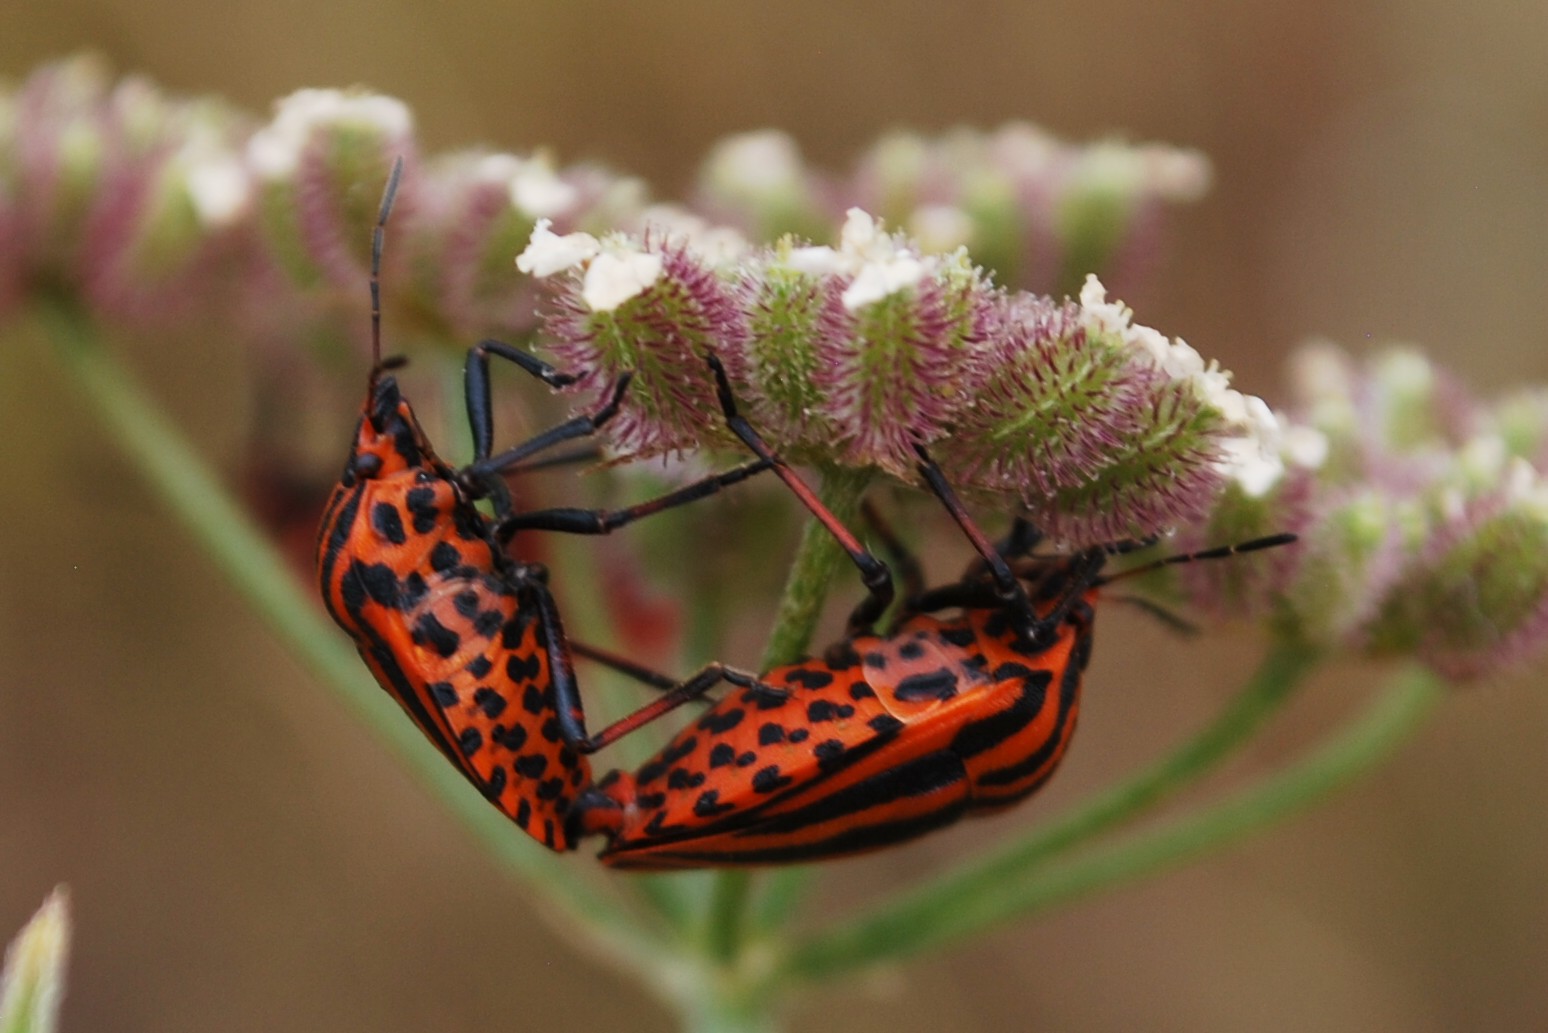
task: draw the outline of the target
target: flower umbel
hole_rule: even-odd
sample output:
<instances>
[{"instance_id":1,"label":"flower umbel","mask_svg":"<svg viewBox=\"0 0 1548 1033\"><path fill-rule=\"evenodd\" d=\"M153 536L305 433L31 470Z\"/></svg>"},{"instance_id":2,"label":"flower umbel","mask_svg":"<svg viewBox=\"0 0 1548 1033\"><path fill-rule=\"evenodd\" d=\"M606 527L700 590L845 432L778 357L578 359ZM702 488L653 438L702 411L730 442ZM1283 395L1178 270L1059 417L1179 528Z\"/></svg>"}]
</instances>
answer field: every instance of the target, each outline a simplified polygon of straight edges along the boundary
<instances>
[{"instance_id":1,"label":"flower umbel","mask_svg":"<svg viewBox=\"0 0 1548 1033\"><path fill-rule=\"evenodd\" d=\"M1492 406L1473 398L1449 375L1412 349L1388 349L1360 365L1326 345L1314 345L1296 357L1297 413L1278 443L1281 461L1290 471L1266 491L1254 494L1238 483L1224 497L1199 537L1230 541L1276 529L1299 532L1302 546L1274 559L1273 576L1249 584L1229 582L1221 569L1201 567L1182 574L1197 602L1222 611L1272 607L1287 632L1310 642L1384 655L1413 653L1450 679L1472 678L1510 666L1548 646L1548 482L1528 458L1539 455L1533 392L1518 393Z\"/></svg>"},{"instance_id":2,"label":"flower umbel","mask_svg":"<svg viewBox=\"0 0 1548 1033\"><path fill-rule=\"evenodd\" d=\"M626 371L636 377L629 408L609 430L625 455L650 455L725 439L703 357L712 351L724 360L738 397L756 428L790 459L883 472L912 482L921 449L937 449L959 483L1003 509L1025 508L1054 535L1080 543L1150 535L1202 516L1230 479L1261 495L1282 474L1277 422L1263 402L1230 389L1229 376L1185 344L1140 324L1091 277L1077 304L998 290L961 250L945 256L924 254L907 236L888 232L866 212L853 209L836 248L787 240L744 258L720 250L711 258L686 243L622 235L557 234L541 221L517 266L554 284L544 322L553 352L563 367L579 373L588 406Z\"/></svg>"}]
</instances>

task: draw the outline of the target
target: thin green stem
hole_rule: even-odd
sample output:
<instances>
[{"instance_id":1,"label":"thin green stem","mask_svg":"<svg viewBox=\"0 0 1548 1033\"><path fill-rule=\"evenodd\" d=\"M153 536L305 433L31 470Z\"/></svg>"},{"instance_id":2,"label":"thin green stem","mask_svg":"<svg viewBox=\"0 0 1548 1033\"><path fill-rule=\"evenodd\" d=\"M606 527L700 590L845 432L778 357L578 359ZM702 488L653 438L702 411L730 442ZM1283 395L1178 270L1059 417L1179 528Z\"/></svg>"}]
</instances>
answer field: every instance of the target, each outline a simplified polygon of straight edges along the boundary
<instances>
[{"instance_id":1,"label":"thin green stem","mask_svg":"<svg viewBox=\"0 0 1548 1033\"><path fill-rule=\"evenodd\" d=\"M762 999L749 999L736 996L706 993L684 1008L684 1028L687 1033L776 1033L780 1025L773 1012Z\"/></svg>"},{"instance_id":2,"label":"thin green stem","mask_svg":"<svg viewBox=\"0 0 1548 1033\"><path fill-rule=\"evenodd\" d=\"M843 928L814 937L791 954L783 970L808 979L829 979L861 966L912 954L1163 871L1200 855L1227 846L1321 800L1386 759L1414 731L1443 695L1444 683L1428 672L1414 667L1397 676L1363 717L1342 729L1304 760L1223 801L1118 843L1088 852L1081 858L997 884L980 883L960 890L947 908L915 904L917 914L890 908Z\"/></svg>"},{"instance_id":3,"label":"thin green stem","mask_svg":"<svg viewBox=\"0 0 1548 1033\"><path fill-rule=\"evenodd\" d=\"M860 947L865 953L888 948L898 926L915 927L950 923L964 900L982 892L982 888L1022 879L1039 864L1137 816L1212 770L1237 747L1249 739L1288 699L1314 665L1316 656L1308 649L1286 644L1273 647L1249 682L1214 721L1172 753L1135 776L1074 809L1041 824L1005 848L981 860L951 872L890 903L884 912L865 919L847 935L857 937L861 928L869 929L876 942Z\"/></svg>"},{"instance_id":4,"label":"thin green stem","mask_svg":"<svg viewBox=\"0 0 1548 1033\"><path fill-rule=\"evenodd\" d=\"M1017 878L1035 866L1141 814L1210 773L1236 749L1251 739L1269 718L1288 701L1316 664L1317 653L1297 644L1280 643L1272 648L1246 686L1208 726L1160 761L1125 782L1066 813L1040 825L1004 849L967 868L958 870L920 890L912 899L919 901L942 895L948 899L975 886Z\"/></svg>"},{"instance_id":5,"label":"thin green stem","mask_svg":"<svg viewBox=\"0 0 1548 1033\"><path fill-rule=\"evenodd\" d=\"M286 561L227 493L199 455L140 387L131 374L102 344L95 325L75 308L56 303L42 307L39 314L57 355L121 449L190 536L289 649L332 691L447 809L471 829L485 848L516 874L538 883L604 944L641 967L660 955L660 941L630 920L613 897L578 877L575 867L518 834L409 723L387 695L376 686L343 635L329 623L316 602L291 576Z\"/></svg>"}]
</instances>

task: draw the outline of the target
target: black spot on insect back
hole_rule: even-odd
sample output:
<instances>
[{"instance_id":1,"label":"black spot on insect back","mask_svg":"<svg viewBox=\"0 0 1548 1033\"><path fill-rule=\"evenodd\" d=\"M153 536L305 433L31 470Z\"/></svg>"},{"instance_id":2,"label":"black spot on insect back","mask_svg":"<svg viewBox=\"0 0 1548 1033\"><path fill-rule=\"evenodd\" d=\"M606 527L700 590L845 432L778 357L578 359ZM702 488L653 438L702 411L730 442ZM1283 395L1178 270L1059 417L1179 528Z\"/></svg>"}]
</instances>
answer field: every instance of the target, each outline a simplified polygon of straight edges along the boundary
<instances>
[{"instance_id":1,"label":"black spot on insect back","mask_svg":"<svg viewBox=\"0 0 1548 1033\"><path fill-rule=\"evenodd\" d=\"M503 613L495 609L481 611L474 619L474 629L476 633L485 638L492 638L500 632L505 622L505 617Z\"/></svg>"},{"instance_id":2,"label":"black spot on insect back","mask_svg":"<svg viewBox=\"0 0 1548 1033\"><path fill-rule=\"evenodd\" d=\"M833 683L833 674L828 671L815 668L799 668L787 673L786 678L788 683L814 690L824 688Z\"/></svg>"},{"instance_id":3,"label":"black spot on insect back","mask_svg":"<svg viewBox=\"0 0 1548 1033\"><path fill-rule=\"evenodd\" d=\"M940 637L948 644L960 648L965 648L973 644L977 636L971 628L945 628L940 631Z\"/></svg>"},{"instance_id":4,"label":"black spot on insect back","mask_svg":"<svg viewBox=\"0 0 1548 1033\"><path fill-rule=\"evenodd\" d=\"M696 817L703 818L713 818L735 808L730 803L720 804L718 790L710 789L701 794L695 802L693 812Z\"/></svg>"},{"instance_id":5,"label":"black spot on insect back","mask_svg":"<svg viewBox=\"0 0 1548 1033\"><path fill-rule=\"evenodd\" d=\"M516 683L533 682L541 672L541 662L537 654L514 653L506 660L506 676Z\"/></svg>"},{"instance_id":6,"label":"black spot on insect back","mask_svg":"<svg viewBox=\"0 0 1548 1033\"><path fill-rule=\"evenodd\" d=\"M497 718L504 712L507 706L507 702L505 698L488 686L481 686L475 690L473 698L474 704L488 717L492 719Z\"/></svg>"},{"instance_id":7,"label":"black spot on insect back","mask_svg":"<svg viewBox=\"0 0 1548 1033\"><path fill-rule=\"evenodd\" d=\"M435 531L441 517L436 504L436 491L431 487L417 487L408 491L404 499L412 518L414 531L419 534L428 534Z\"/></svg>"},{"instance_id":8,"label":"black spot on insect back","mask_svg":"<svg viewBox=\"0 0 1548 1033\"><path fill-rule=\"evenodd\" d=\"M790 776L782 776L778 765L770 765L759 770L753 775L752 784L754 791L760 794L767 794L775 792L791 784L793 780Z\"/></svg>"},{"instance_id":9,"label":"black spot on insect back","mask_svg":"<svg viewBox=\"0 0 1548 1033\"><path fill-rule=\"evenodd\" d=\"M911 675L898 682L893 694L897 700L907 702L920 702L932 699L948 699L956 694L958 686L957 676L951 670L943 668L937 671L921 674Z\"/></svg>"},{"instance_id":10,"label":"black spot on insect back","mask_svg":"<svg viewBox=\"0 0 1548 1033\"><path fill-rule=\"evenodd\" d=\"M713 734L722 734L731 730L741 723L745 715L745 710L737 707L723 712L712 711L703 716L698 723L698 727Z\"/></svg>"},{"instance_id":11,"label":"black spot on insect back","mask_svg":"<svg viewBox=\"0 0 1548 1033\"><path fill-rule=\"evenodd\" d=\"M378 534L392 545L403 545L407 539L399 511L396 506L388 502L379 502L372 508L372 524Z\"/></svg>"},{"instance_id":12,"label":"black spot on insect back","mask_svg":"<svg viewBox=\"0 0 1548 1033\"><path fill-rule=\"evenodd\" d=\"M426 645L442 657L449 657L455 654L460 646L461 640L457 634L440 623L434 614L426 613L421 615L415 623L412 635L414 641L419 644Z\"/></svg>"},{"instance_id":13,"label":"black spot on insect back","mask_svg":"<svg viewBox=\"0 0 1548 1033\"><path fill-rule=\"evenodd\" d=\"M429 560L432 570L442 573L455 569L462 563L462 553L451 543L442 541L436 544L430 553Z\"/></svg>"},{"instance_id":14,"label":"black spot on insect back","mask_svg":"<svg viewBox=\"0 0 1548 1033\"><path fill-rule=\"evenodd\" d=\"M362 590L364 595L377 605L392 609L398 608L400 602L399 581L391 567L381 563L365 564L358 561L352 563L345 577L346 606L351 598L352 581Z\"/></svg>"},{"instance_id":15,"label":"black spot on insect back","mask_svg":"<svg viewBox=\"0 0 1548 1033\"><path fill-rule=\"evenodd\" d=\"M529 738L529 733L525 726L516 723L508 728L502 725L495 726L491 736L494 742L506 749L515 752L521 750Z\"/></svg>"},{"instance_id":16,"label":"black spot on insect back","mask_svg":"<svg viewBox=\"0 0 1548 1033\"><path fill-rule=\"evenodd\" d=\"M836 739L829 739L816 745L813 750L813 756L818 762L819 769L826 771L838 766L846 750L845 744L840 740Z\"/></svg>"},{"instance_id":17,"label":"black spot on insect back","mask_svg":"<svg viewBox=\"0 0 1548 1033\"><path fill-rule=\"evenodd\" d=\"M547 768L548 758L541 754L529 754L518 757L513 766L516 772L524 778L535 779L541 778Z\"/></svg>"}]
</instances>

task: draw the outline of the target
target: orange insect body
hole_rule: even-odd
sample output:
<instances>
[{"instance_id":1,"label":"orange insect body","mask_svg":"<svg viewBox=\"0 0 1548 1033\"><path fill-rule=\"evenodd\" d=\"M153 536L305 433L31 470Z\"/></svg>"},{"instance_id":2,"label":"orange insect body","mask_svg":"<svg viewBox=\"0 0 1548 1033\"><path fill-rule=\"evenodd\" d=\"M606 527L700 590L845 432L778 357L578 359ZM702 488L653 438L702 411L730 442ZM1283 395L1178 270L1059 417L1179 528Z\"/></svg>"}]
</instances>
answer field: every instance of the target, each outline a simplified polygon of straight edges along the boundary
<instances>
[{"instance_id":1,"label":"orange insect body","mask_svg":"<svg viewBox=\"0 0 1548 1033\"><path fill-rule=\"evenodd\" d=\"M577 791L591 782L590 766L561 733L554 670L568 674L569 661L538 568L513 563L496 543L491 527L455 479L455 471L436 456L392 376L380 376L363 413L345 471L328 504L317 548L321 595L334 619L349 633L370 670L434 744L481 791L524 830L557 851L571 847L564 819Z\"/></svg>"},{"instance_id":2,"label":"orange insect body","mask_svg":"<svg viewBox=\"0 0 1548 1033\"><path fill-rule=\"evenodd\" d=\"M1044 618L1059 604L1062 615L1049 634L1031 640L1017 634L1005 607L969 607L953 618L913 615L887 636L866 635L847 640L825 660L812 659L773 669L759 680L788 694L743 689L714 706L633 774L613 773L580 799L579 825L611 837L600 859L615 868L648 869L809 861L847 855L905 841L971 814L997 810L1029 796L1045 783L1062 759L1075 727L1083 673L1092 648L1095 590L1085 586L1069 591L1074 573L1061 561L1048 561L1033 602Z\"/></svg>"},{"instance_id":3,"label":"orange insect body","mask_svg":"<svg viewBox=\"0 0 1548 1033\"><path fill-rule=\"evenodd\" d=\"M439 459L381 356L380 263L384 231L402 168L399 162L388 180L373 237L371 279L373 361L365 403L348 460L326 508L317 545L317 569L322 599L377 679L444 756L522 829L556 851L573 848L570 807L592 778L586 755L725 681L751 685L751 675L710 663L683 682L566 638L542 565L513 560L504 547L514 533L527 528L602 535L642 517L707 496L768 468L762 460L700 479L658 498L614 511L561 508L516 512L504 476L555 445L594 434L617 413L630 378L619 377L605 406L590 415L574 417L496 455L493 451L489 357L503 358L555 388L573 384L577 378L501 341L485 340L468 352L464 385L475 460L458 470ZM594 735L588 734L571 659L573 649L662 691L657 699ZM495 520L486 519L474 503L491 499Z\"/></svg>"}]
</instances>

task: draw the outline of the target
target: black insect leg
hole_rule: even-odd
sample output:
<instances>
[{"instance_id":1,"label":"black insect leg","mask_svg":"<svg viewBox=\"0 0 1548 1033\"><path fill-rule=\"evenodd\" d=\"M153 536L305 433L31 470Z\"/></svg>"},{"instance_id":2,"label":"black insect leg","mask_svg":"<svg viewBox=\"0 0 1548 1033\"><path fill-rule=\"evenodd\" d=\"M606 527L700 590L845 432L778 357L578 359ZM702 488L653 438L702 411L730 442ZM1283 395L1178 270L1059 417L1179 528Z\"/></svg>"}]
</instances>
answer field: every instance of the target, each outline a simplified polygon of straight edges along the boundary
<instances>
[{"instance_id":1,"label":"black insect leg","mask_svg":"<svg viewBox=\"0 0 1548 1033\"><path fill-rule=\"evenodd\" d=\"M710 353L706 358L717 383L717 394L728 428L755 454L770 466L797 498L837 541L859 570L868 593L850 615L846 634L851 637L867 633L890 605L895 595L890 569L867 550L857 538L821 501L807 484L785 462L775 455L757 432L738 412L729 379L718 357Z\"/></svg>"},{"instance_id":2,"label":"black insect leg","mask_svg":"<svg viewBox=\"0 0 1548 1033\"><path fill-rule=\"evenodd\" d=\"M493 445L493 426L489 372L489 356L493 354L509 361L534 377L555 388L570 386L580 379L574 374L560 371L547 362L511 345L492 339L485 339L468 351L464 379L466 406L473 439L475 463L489 459Z\"/></svg>"},{"instance_id":3,"label":"black insect leg","mask_svg":"<svg viewBox=\"0 0 1548 1033\"><path fill-rule=\"evenodd\" d=\"M861 515L871 535L879 541L890 566L896 573L903 586L903 604L892 616L891 625L895 626L921 611L914 606L913 600L925 593L927 589L922 566L917 556L904 542L870 499L864 499L861 505Z\"/></svg>"},{"instance_id":4,"label":"black insect leg","mask_svg":"<svg viewBox=\"0 0 1548 1033\"><path fill-rule=\"evenodd\" d=\"M664 495L619 510L608 510L561 507L512 514L499 521L495 529L497 540L504 543L520 530L550 530L578 534L607 534L638 519L706 497L768 469L771 464L760 459L696 481Z\"/></svg>"},{"instance_id":5,"label":"black insect leg","mask_svg":"<svg viewBox=\"0 0 1548 1033\"><path fill-rule=\"evenodd\" d=\"M784 697L783 690L761 683L753 674L717 663L708 664L689 678L680 681L603 650L568 642L552 593L539 577L524 582L522 590L539 615L554 695L554 707L563 740L581 754L594 752L678 707L699 698L722 681ZM572 653L601 662L653 688L663 691L663 695L594 735L588 733L572 660Z\"/></svg>"},{"instance_id":6,"label":"black insect leg","mask_svg":"<svg viewBox=\"0 0 1548 1033\"><path fill-rule=\"evenodd\" d=\"M631 378L625 373L618 381L604 405L592 414L574 417L494 456L488 455L489 442L492 436L486 380L482 386L483 406L477 412L470 401L469 409L475 440L475 460L458 473L459 479L475 497L493 497L496 502L496 516L503 518L511 515L511 504L501 475L531 457L561 443L594 434L617 414ZM475 363L469 361L469 370L475 369ZM475 393L469 389L470 399Z\"/></svg>"},{"instance_id":7,"label":"black insect leg","mask_svg":"<svg viewBox=\"0 0 1548 1033\"><path fill-rule=\"evenodd\" d=\"M971 517L940 469L923 446L914 446L919 462L917 467L928 488L942 503L979 554L993 583L996 600L1012 615L1018 633L1037 642L1050 631L1047 623L1039 620L1022 584L999 551Z\"/></svg>"}]
</instances>

